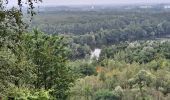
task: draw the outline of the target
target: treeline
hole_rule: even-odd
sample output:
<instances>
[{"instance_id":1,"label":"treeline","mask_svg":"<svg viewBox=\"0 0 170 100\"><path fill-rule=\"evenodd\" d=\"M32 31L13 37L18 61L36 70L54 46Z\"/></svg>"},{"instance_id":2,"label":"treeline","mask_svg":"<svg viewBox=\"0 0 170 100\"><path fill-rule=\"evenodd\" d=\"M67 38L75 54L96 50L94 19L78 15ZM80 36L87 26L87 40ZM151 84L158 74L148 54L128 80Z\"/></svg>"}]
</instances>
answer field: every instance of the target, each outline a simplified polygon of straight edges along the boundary
<instances>
[{"instance_id":1,"label":"treeline","mask_svg":"<svg viewBox=\"0 0 170 100\"><path fill-rule=\"evenodd\" d=\"M75 59L84 58L89 55L90 51L94 49L95 47L102 48L102 46L117 44L121 42L130 41L149 39L156 39L156 38L169 36L170 26L169 11L167 11L161 10L156 12L154 9L146 11L147 10L141 10L123 11L118 9L118 11L115 10L111 11L78 11L74 12L74 11L52 12L49 13L47 12L42 13L34 18L32 25L37 27L41 29L45 32L51 34L58 34L67 37L68 40L67 40L70 45L71 49L73 53L71 56L71 59Z\"/></svg>"},{"instance_id":2,"label":"treeline","mask_svg":"<svg viewBox=\"0 0 170 100\"><path fill-rule=\"evenodd\" d=\"M137 41L130 43L127 42L115 45L110 46L103 49L101 55L100 60L102 60L106 58L110 58L114 60L125 61L125 62L130 63L137 62L141 64L150 62L154 60L159 60L159 58L170 59L170 52L169 54L170 46L170 42L167 40L159 40L155 41L151 40L146 40L148 41Z\"/></svg>"},{"instance_id":3,"label":"treeline","mask_svg":"<svg viewBox=\"0 0 170 100\"><path fill-rule=\"evenodd\" d=\"M155 12L155 10L148 10L148 12L144 10L138 11L133 10L131 11L124 11L117 9L117 12L116 10L110 11L101 11L103 10L95 11L64 11L58 12L56 11L48 13L49 12L40 12L34 19L32 23L33 26L37 26L41 29L47 33L53 34L51 33L58 34L73 34L80 35L87 34L91 32L96 32L100 30L101 29L123 29L130 25L137 24L135 25L142 24L149 25L153 26L160 23L164 21L169 21L169 15L168 11L161 11ZM165 16L160 16L163 15Z\"/></svg>"}]
</instances>

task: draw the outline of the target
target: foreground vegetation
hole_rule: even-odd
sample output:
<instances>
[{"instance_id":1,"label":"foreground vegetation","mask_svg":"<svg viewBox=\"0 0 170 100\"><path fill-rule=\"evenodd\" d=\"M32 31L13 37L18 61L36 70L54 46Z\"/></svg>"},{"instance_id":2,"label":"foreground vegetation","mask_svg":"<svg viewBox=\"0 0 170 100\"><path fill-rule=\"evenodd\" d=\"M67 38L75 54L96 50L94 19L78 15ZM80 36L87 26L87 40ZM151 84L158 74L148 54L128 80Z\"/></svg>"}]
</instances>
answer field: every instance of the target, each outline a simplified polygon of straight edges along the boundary
<instances>
[{"instance_id":1,"label":"foreground vegetation","mask_svg":"<svg viewBox=\"0 0 170 100\"><path fill-rule=\"evenodd\" d=\"M67 66L67 48L66 43L63 42L63 37L59 36L54 36L42 33L36 30L27 34L26 29L26 23L23 22L22 17L22 12L15 8L10 9L6 9L4 5L5 1L0 1L0 100L3 96L4 100L6 97L9 100L17 99L15 100L42 100L59 99L63 100L67 98L69 91L70 86L72 85L73 80L73 76L68 67ZM30 8L31 16L33 13L33 5L32 1L28 1ZM21 2L18 2L20 6Z\"/></svg>"}]
</instances>

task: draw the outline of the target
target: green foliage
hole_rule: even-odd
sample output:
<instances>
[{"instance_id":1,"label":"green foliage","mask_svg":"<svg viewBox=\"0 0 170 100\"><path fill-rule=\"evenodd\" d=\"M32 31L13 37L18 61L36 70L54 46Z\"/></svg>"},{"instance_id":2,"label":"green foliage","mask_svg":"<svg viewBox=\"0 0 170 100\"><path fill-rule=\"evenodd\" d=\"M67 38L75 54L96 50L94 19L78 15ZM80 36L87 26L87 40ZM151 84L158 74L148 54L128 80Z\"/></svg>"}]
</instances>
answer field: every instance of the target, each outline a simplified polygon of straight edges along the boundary
<instances>
[{"instance_id":1,"label":"green foliage","mask_svg":"<svg viewBox=\"0 0 170 100\"><path fill-rule=\"evenodd\" d=\"M26 54L24 46L24 42L22 37L24 28L25 26L22 22L22 13L16 9L14 8L8 10L3 8L1 8L1 16L4 16L0 22L0 71L1 75L0 80L1 87L0 90L1 94L5 95L8 91L6 90L12 86L20 87L26 84L29 85L34 81L36 75L33 73L34 66L30 60L28 60Z\"/></svg>"},{"instance_id":2,"label":"green foliage","mask_svg":"<svg viewBox=\"0 0 170 100\"><path fill-rule=\"evenodd\" d=\"M8 0L1 0L0 3L0 95L7 98L11 97L17 100L78 100L158 100L169 100L170 96L170 47L170 43L168 39L152 40L163 36L168 37L170 29L169 14L162 10L155 12L155 10L144 11L139 9L140 13L133 10L128 12L119 10L115 11L107 11L101 10L94 12L79 11L75 12L71 11L65 12L48 12L40 13L41 16L36 16L32 23L36 26L37 25L44 31L48 33L57 33L55 34L45 34L36 30L32 32L26 32L27 27L23 20L23 14L21 8L22 0L18 0L19 9L15 8L10 9L6 9L5 1L11 2ZM102 48L102 52L99 60L89 60L90 52L96 48ZM34 4L42 0L29 0L25 2L29 5L28 12L33 16ZM47 23L40 24L45 21ZM139 40L141 39L147 39L145 40ZM74 85L74 80L76 80Z\"/></svg>"},{"instance_id":3,"label":"green foliage","mask_svg":"<svg viewBox=\"0 0 170 100\"><path fill-rule=\"evenodd\" d=\"M95 62L91 62L90 60L75 60L77 61L73 61L68 64L69 68L71 68L72 71L79 77L83 77L92 75L96 75L97 74L96 71L96 67Z\"/></svg>"},{"instance_id":4,"label":"green foliage","mask_svg":"<svg viewBox=\"0 0 170 100\"><path fill-rule=\"evenodd\" d=\"M44 88L46 90L50 89L54 90L49 93L53 96L57 98L62 99L66 98L69 93L69 89L74 79L73 78L69 68L66 66L67 60L67 50L66 45L63 41L62 43L62 37L46 35L40 32L36 31L34 33L24 34L22 36L22 40L20 45L18 46L22 46L22 47L21 51L19 48L15 47L15 51L20 52L20 56L12 52L12 50L6 47L1 48L0 54L0 62L1 62L0 66L0 70L1 74L0 81L2 87L0 89L2 94L7 94L12 91L10 91L6 90L12 86L15 87L20 87L27 86L29 90L30 86L35 88L38 89Z\"/></svg>"},{"instance_id":5,"label":"green foliage","mask_svg":"<svg viewBox=\"0 0 170 100\"><path fill-rule=\"evenodd\" d=\"M160 67L158 63L160 60L166 58L164 59L169 59L167 55L169 54L167 53L170 47L169 42L170 44L170 42L165 40L166 41L158 40L159 41L153 40L149 40L147 41L137 41L130 43L123 43L111 46L107 48L105 48L102 50L101 59L100 57L101 61L106 57L107 58L113 58L115 60L124 61L128 63L137 62L141 64L143 63L147 63L151 62L154 63L154 59L156 61L158 65L157 66L151 65L149 66L156 67L152 69L158 70L156 69ZM156 60L159 59L159 61ZM112 52L109 52L110 51Z\"/></svg>"},{"instance_id":6,"label":"green foliage","mask_svg":"<svg viewBox=\"0 0 170 100\"><path fill-rule=\"evenodd\" d=\"M123 91L121 87L119 86L118 86L112 91L111 91L107 89L98 90L95 94L95 100L121 100L121 99L123 95Z\"/></svg>"},{"instance_id":7,"label":"green foliage","mask_svg":"<svg viewBox=\"0 0 170 100\"><path fill-rule=\"evenodd\" d=\"M18 88L19 92L21 88L21 92L12 96L17 96L21 95L24 100L28 94L22 94L25 90L22 91L23 86L24 87L28 88L28 93L32 88L34 92L35 90L44 88L46 90L51 89L50 93L53 97L61 99L65 99L69 93L69 89L73 80L72 74L70 72L69 68L66 67L67 59L67 49L66 45L63 41L63 37L49 35L36 31L32 33L25 33L26 26L22 20L22 13L18 8L6 9L2 7L4 3L0 1L0 18L1 16L0 25L0 80L0 92L2 95L6 95L12 92L11 87ZM40 92L36 94L40 96L34 98L40 99L44 99L48 100L47 96L42 95L47 95L45 91ZM31 15L33 15L33 1L27 1L31 9L30 10ZM18 5L20 6L22 2L19 0Z\"/></svg>"},{"instance_id":8,"label":"green foliage","mask_svg":"<svg viewBox=\"0 0 170 100\"><path fill-rule=\"evenodd\" d=\"M71 88L71 92L70 99L72 100L76 100L78 99L83 100L87 100L87 99L91 100L91 99L93 100L95 91L99 90L97 89L102 89L104 85L102 81L99 80L97 76L86 76L86 77L78 79L75 83L75 85Z\"/></svg>"},{"instance_id":9,"label":"green foliage","mask_svg":"<svg viewBox=\"0 0 170 100\"><path fill-rule=\"evenodd\" d=\"M27 88L11 88L7 96L8 97L14 97L15 99L16 100L52 100L55 98L52 98L51 94L50 96L50 91L42 90L43 89L39 90L31 90Z\"/></svg>"},{"instance_id":10,"label":"green foliage","mask_svg":"<svg viewBox=\"0 0 170 100\"><path fill-rule=\"evenodd\" d=\"M84 12L80 10L75 12L70 7L70 11L54 11L55 8L51 7L50 9L49 7L50 12L46 11L35 17L32 23L32 26L40 28L43 31L50 34L52 33L54 34L58 34L67 37L71 39L70 44L69 44L72 50L73 49L72 59L76 59L84 58L85 56L85 51L88 55L90 53L90 49L94 49L94 47L96 47L109 46L113 44L117 44L122 42L129 41L148 39L154 39L162 37L168 38L170 24L169 23L169 13L166 13L161 9L155 13L155 9L149 10L148 11L139 9L139 13L136 9L126 10L121 9L114 10L114 9L110 11L100 10L92 12L88 11L84 11ZM137 58L137 60L141 59L141 64L143 60L145 62L149 60L147 56L152 56L152 54L145 51L141 52L141 56L146 56L144 57ZM113 51L109 51L109 53L116 52L116 50L111 50ZM148 51L154 53L154 51ZM160 16L163 15L165 16ZM119 46L122 47L124 46Z\"/></svg>"},{"instance_id":11,"label":"green foliage","mask_svg":"<svg viewBox=\"0 0 170 100\"><path fill-rule=\"evenodd\" d=\"M94 100L95 98L101 100L106 100L111 99L115 100L114 98L125 100L154 100L158 98L168 99L169 89L169 72L166 70L169 70L168 63L165 59L157 59L157 63L160 63L160 67L156 70L152 70L152 67L150 67L150 62L145 64L136 63L128 64L126 62L111 60L112 59L107 59L107 65L102 67L104 68L102 72L98 72L97 76L92 76L85 77L78 80L75 84L73 88L71 88L71 100ZM101 78L101 73L103 77L105 78ZM152 66L152 61L151 64ZM97 77L97 81L96 78L96 77Z\"/></svg>"},{"instance_id":12,"label":"green foliage","mask_svg":"<svg viewBox=\"0 0 170 100\"><path fill-rule=\"evenodd\" d=\"M80 67L79 72L85 76L87 76L94 75L96 72L95 66L94 66L91 64L85 63L87 64L82 64Z\"/></svg>"},{"instance_id":13,"label":"green foliage","mask_svg":"<svg viewBox=\"0 0 170 100\"><path fill-rule=\"evenodd\" d=\"M63 41L62 43L63 37L47 35L37 31L36 31L32 34L25 34L24 38L26 42L25 45L25 46L27 49L27 54L30 59L34 64L36 66L35 69L35 73L37 76L36 81L34 82L35 87L38 88L52 89L55 91L52 91L53 96L56 96L56 98L66 98L70 86L73 81L73 78L71 72L70 74L70 69L66 66L67 58L67 54L68 54L67 50L66 45Z\"/></svg>"},{"instance_id":14,"label":"green foliage","mask_svg":"<svg viewBox=\"0 0 170 100\"><path fill-rule=\"evenodd\" d=\"M97 92L96 95L96 100L112 100L113 96L114 97L113 93L107 90L101 90Z\"/></svg>"}]
</instances>

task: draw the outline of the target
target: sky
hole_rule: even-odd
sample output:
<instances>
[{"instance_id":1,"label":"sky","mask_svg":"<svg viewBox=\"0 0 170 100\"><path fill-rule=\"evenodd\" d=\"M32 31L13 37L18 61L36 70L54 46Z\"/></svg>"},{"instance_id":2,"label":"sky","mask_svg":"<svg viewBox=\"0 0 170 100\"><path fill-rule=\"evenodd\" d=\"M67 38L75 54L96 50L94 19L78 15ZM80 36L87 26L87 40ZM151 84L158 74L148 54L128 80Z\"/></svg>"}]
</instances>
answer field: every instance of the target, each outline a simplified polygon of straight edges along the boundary
<instances>
[{"instance_id":1,"label":"sky","mask_svg":"<svg viewBox=\"0 0 170 100\"><path fill-rule=\"evenodd\" d=\"M99 5L110 4L108 5L114 4L112 5L117 4L142 4L140 3L144 4L143 3L147 4L154 3L170 3L170 0L43 0L43 3L39 5ZM18 0L8 0L10 1L9 5L12 6L10 5L15 5L17 1Z\"/></svg>"},{"instance_id":2,"label":"sky","mask_svg":"<svg viewBox=\"0 0 170 100\"><path fill-rule=\"evenodd\" d=\"M170 2L170 0L44 0L44 3L47 3L49 6L49 4L56 5L54 4L58 5L57 4L61 5L59 4L64 5L68 5L72 4L75 5L73 4L77 5L81 4L82 6L82 4L86 5L91 4L89 5L94 4L92 5L99 4L128 4L143 3L163 3Z\"/></svg>"}]
</instances>

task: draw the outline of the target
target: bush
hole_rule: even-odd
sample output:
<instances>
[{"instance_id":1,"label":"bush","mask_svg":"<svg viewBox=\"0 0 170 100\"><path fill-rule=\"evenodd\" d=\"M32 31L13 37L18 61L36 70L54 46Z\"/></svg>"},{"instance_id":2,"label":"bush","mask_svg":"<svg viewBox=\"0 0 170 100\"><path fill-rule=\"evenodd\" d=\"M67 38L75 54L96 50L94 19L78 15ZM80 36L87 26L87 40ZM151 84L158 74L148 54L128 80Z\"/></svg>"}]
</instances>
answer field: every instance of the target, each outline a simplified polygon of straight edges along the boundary
<instances>
[{"instance_id":1,"label":"bush","mask_svg":"<svg viewBox=\"0 0 170 100\"><path fill-rule=\"evenodd\" d=\"M114 91L110 91L105 89L101 90L100 90L95 93L95 100L120 100L120 98L116 93L115 95Z\"/></svg>"},{"instance_id":2,"label":"bush","mask_svg":"<svg viewBox=\"0 0 170 100\"><path fill-rule=\"evenodd\" d=\"M96 73L95 65L94 67L92 64L84 63L86 64L82 64L79 69L79 71L82 75L86 76L95 75Z\"/></svg>"},{"instance_id":3,"label":"bush","mask_svg":"<svg viewBox=\"0 0 170 100\"><path fill-rule=\"evenodd\" d=\"M15 100L53 100L53 98L50 94L49 92L51 91L42 90L44 89L38 90L30 90L27 88L13 88L9 90L10 92L9 91L7 99L8 97L15 98Z\"/></svg>"}]
</instances>

